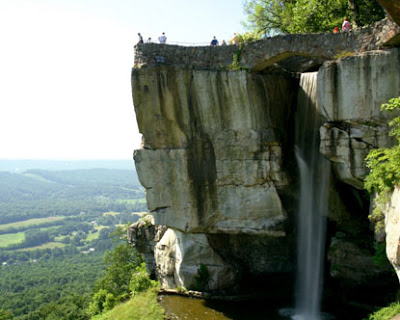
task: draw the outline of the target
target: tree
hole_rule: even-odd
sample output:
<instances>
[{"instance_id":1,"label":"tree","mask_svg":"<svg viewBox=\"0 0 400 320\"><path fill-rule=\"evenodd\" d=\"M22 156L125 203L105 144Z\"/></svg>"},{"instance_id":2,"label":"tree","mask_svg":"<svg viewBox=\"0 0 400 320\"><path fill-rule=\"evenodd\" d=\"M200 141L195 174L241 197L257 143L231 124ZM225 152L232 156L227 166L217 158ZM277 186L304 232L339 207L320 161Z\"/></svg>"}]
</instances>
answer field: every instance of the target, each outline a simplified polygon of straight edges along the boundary
<instances>
[{"instance_id":1,"label":"tree","mask_svg":"<svg viewBox=\"0 0 400 320\"><path fill-rule=\"evenodd\" d=\"M3 310L4 309L0 309L0 320L10 320L14 319L13 314L11 312Z\"/></svg>"},{"instance_id":2,"label":"tree","mask_svg":"<svg viewBox=\"0 0 400 320\"><path fill-rule=\"evenodd\" d=\"M244 4L248 22L248 28L256 32L261 32L267 35L278 33L295 33L332 31L334 27L340 27L345 16L349 16L357 25L362 26L383 18L384 14L382 9L376 0L369 0L365 1L357 0L247 0Z\"/></svg>"},{"instance_id":3,"label":"tree","mask_svg":"<svg viewBox=\"0 0 400 320\"><path fill-rule=\"evenodd\" d=\"M113 251L107 251L104 258L105 263L107 267L105 276L96 283L94 296L92 297L92 301L89 308L89 312L93 315L104 311L113 307L115 303L125 300L129 297L130 291L129 287L132 274L136 267L140 265L143 261L143 258L137 254L135 250L125 243L121 243L115 247Z\"/></svg>"},{"instance_id":4,"label":"tree","mask_svg":"<svg viewBox=\"0 0 400 320\"><path fill-rule=\"evenodd\" d=\"M383 9L380 5L376 0L348 0L349 9L350 13L351 20L353 21L354 26L362 26L370 24L375 21L377 21L384 18L385 14Z\"/></svg>"}]
</instances>

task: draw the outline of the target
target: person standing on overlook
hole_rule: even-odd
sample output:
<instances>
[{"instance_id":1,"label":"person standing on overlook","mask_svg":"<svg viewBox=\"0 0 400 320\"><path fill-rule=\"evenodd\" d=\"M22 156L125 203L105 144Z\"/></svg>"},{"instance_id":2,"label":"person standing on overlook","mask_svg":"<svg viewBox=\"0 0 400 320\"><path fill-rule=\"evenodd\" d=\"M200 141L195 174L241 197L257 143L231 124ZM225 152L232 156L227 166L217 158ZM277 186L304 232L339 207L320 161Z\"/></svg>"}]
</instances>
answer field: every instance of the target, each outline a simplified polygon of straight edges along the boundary
<instances>
[{"instance_id":1,"label":"person standing on overlook","mask_svg":"<svg viewBox=\"0 0 400 320\"><path fill-rule=\"evenodd\" d=\"M346 18L345 16L344 21L342 25L342 31L347 32L351 30L351 25L349 21L347 20L347 16Z\"/></svg>"},{"instance_id":2,"label":"person standing on overlook","mask_svg":"<svg viewBox=\"0 0 400 320\"><path fill-rule=\"evenodd\" d=\"M234 32L233 37L230 41L230 43L235 45L239 45L239 38L237 34L235 33Z\"/></svg>"},{"instance_id":3,"label":"person standing on overlook","mask_svg":"<svg viewBox=\"0 0 400 320\"><path fill-rule=\"evenodd\" d=\"M167 40L167 36L166 38L164 31L160 37L158 37L158 39L160 43L161 44L165 44Z\"/></svg>"},{"instance_id":4,"label":"person standing on overlook","mask_svg":"<svg viewBox=\"0 0 400 320\"><path fill-rule=\"evenodd\" d=\"M218 41L215 36L214 36L210 44L212 46L218 46L219 42L218 44Z\"/></svg>"},{"instance_id":5,"label":"person standing on overlook","mask_svg":"<svg viewBox=\"0 0 400 320\"><path fill-rule=\"evenodd\" d=\"M141 34L139 32L138 34L138 38L139 36L138 43L139 44L143 44L143 38Z\"/></svg>"}]
</instances>

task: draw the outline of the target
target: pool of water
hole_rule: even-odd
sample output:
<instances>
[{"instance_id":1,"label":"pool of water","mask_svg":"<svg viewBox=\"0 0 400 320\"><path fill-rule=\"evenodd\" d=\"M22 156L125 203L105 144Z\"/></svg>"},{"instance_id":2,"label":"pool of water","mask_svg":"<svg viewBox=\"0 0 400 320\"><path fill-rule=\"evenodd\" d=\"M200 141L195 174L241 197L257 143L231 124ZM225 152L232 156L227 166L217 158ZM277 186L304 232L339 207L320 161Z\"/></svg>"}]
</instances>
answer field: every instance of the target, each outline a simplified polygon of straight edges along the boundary
<instances>
[{"instance_id":1,"label":"pool of water","mask_svg":"<svg viewBox=\"0 0 400 320\"><path fill-rule=\"evenodd\" d=\"M267 303L261 300L241 301L234 301L208 300L171 295L160 296L160 303L165 310L169 318L175 320L255 320L288 320L292 317L284 315L280 315L280 310L285 308L285 305Z\"/></svg>"}]
</instances>

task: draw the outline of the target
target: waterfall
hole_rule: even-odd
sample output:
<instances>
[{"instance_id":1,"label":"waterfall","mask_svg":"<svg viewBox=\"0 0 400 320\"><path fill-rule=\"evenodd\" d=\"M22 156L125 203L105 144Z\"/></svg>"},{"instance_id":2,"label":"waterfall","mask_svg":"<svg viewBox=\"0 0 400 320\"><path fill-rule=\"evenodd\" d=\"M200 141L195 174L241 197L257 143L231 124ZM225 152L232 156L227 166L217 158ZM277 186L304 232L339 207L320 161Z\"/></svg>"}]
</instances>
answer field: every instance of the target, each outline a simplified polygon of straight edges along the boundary
<instances>
[{"instance_id":1,"label":"waterfall","mask_svg":"<svg viewBox=\"0 0 400 320\"><path fill-rule=\"evenodd\" d=\"M296 145L295 149L300 175L300 199L297 222L298 241L296 295L296 315L293 319L312 320L321 320L320 308L323 282L323 267L328 197L328 192L330 173L330 163L319 152L319 128L323 122L317 108L316 98L317 72L312 73L305 73L301 75L298 97L298 106L296 128Z\"/></svg>"}]
</instances>

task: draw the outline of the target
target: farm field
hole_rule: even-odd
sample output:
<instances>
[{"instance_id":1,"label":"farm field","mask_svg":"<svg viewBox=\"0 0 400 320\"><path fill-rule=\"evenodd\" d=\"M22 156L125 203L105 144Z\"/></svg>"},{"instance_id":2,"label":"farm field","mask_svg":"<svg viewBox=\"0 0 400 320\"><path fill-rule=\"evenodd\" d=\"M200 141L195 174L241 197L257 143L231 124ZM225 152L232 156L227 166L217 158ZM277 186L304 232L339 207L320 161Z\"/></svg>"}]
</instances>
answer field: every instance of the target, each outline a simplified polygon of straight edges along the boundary
<instances>
[{"instance_id":1,"label":"farm field","mask_svg":"<svg viewBox=\"0 0 400 320\"><path fill-rule=\"evenodd\" d=\"M0 230L7 230L11 228L19 229L24 228L28 228L39 227L44 224L46 224L50 222L60 221L64 219L66 217L56 216L52 216L54 217L39 218L35 218L22 221L15 222L6 224L0 224Z\"/></svg>"},{"instance_id":2,"label":"farm field","mask_svg":"<svg viewBox=\"0 0 400 320\"><path fill-rule=\"evenodd\" d=\"M24 241L25 237L24 232L19 232L17 233L9 233L0 235L0 248L5 248L10 245L15 244L21 243Z\"/></svg>"}]
</instances>

